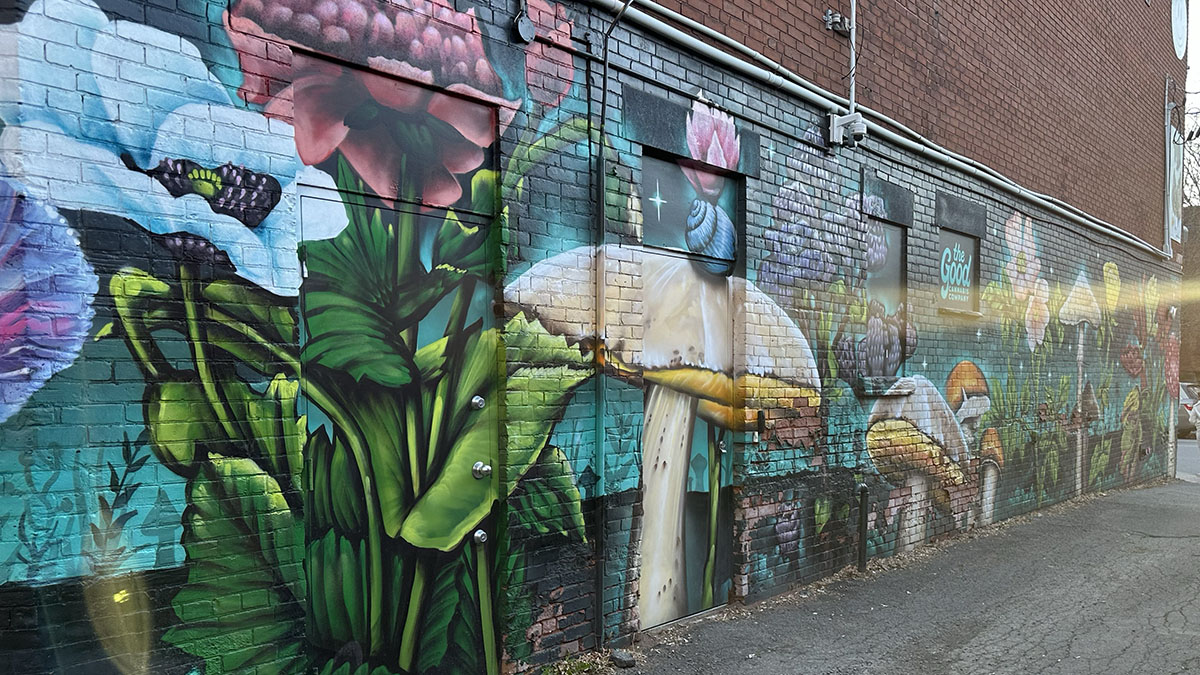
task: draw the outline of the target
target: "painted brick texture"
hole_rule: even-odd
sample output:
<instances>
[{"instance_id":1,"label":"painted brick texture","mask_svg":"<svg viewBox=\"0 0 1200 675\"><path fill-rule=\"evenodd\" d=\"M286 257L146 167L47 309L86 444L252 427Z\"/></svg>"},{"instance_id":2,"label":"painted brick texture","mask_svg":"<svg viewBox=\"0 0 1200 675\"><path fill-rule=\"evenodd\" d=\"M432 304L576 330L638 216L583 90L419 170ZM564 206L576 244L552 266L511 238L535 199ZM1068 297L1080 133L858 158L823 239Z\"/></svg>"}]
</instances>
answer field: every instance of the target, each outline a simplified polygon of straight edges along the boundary
<instances>
[{"instance_id":1,"label":"painted brick texture","mask_svg":"<svg viewBox=\"0 0 1200 675\"><path fill-rule=\"evenodd\" d=\"M826 147L821 112L624 24L613 30L606 73L599 40L612 17L587 3L528 2L539 39L527 45L512 37L513 6L440 0L245 0L159 4L113 0L40 0L0 18L0 53L13 55L0 82L0 283L23 300L0 305L0 497L0 671L395 674L532 672L561 657L635 641L640 631L711 607L767 597L832 574L856 558L857 486L868 486L868 554L880 558L1094 491L1150 481L1170 471L1180 338L1178 263L1149 256L933 162L873 139L855 149ZM953 149L1154 241L1161 229L1162 76L1182 77L1162 7L1078 4L1067 27L1015 2L972 7L893 3L863 10L862 100ZM844 43L823 31L817 6L700 2L678 8L835 91L843 85ZM972 286L954 287L942 241L947 232L968 236ZM943 294L967 291L977 311L949 308Z\"/></svg>"},{"instance_id":2,"label":"painted brick texture","mask_svg":"<svg viewBox=\"0 0 1200 675\"><path fill-rule=\"evenodd\" d=\"M860 50L857 77L860 103L895 119L946 148L981 162L1033 190L1054 196L1155 244L1162 242L1163 100L1167 76L1175 82L1171 100L1182 103L1185 65L1172 51L1170 3L1149 5L1075 0L1049 5L1025 0L996 0L977 4L911 0L859 4ZM847 95L848 42L824 28L823 14L827 7L849 15L849 3L710 1L667 0L660 4L728 35L832 92Z\"/></svg>"}]
</instances>

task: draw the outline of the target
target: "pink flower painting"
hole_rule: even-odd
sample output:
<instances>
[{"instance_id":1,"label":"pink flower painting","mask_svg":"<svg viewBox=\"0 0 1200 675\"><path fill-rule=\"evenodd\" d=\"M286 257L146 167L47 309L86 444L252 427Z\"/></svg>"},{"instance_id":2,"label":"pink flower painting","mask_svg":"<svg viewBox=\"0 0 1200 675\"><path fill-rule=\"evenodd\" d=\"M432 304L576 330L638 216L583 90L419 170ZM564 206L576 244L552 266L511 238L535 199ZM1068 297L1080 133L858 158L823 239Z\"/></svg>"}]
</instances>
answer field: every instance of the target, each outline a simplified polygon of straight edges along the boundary
<instances>
[{"instance_id":1,"label":"pink flower painting","mask_svg":"<svg viewBox=\"0 0 1200 675\"><path fill-rule=\"evenodd\" d=\"M1012 286L1014 294L1018 302L1024 302L1035 289L1041 270L1041 263L1036 254L1036 246L1032 219L1018 212L1014 213L1006 222L1004 236L1006 245L1011 256L1005 266L1005 272Z\"/></svg>"},{"instance_id":2,"label":"pink flower painting","mask_svg":"<svg viewBox=\"0 0 1200 675\"><path fill-rule=\"evenodd\" d=\"M702 101L695 101L687 119L686 138L691 158L718 168L733 171L737 169L740 157L740 142L733 119L727 114L711 107ZM725 178L716 173L683 167L684 174L703 198L715 199L725 188Z\"/></svg>"},{"instance_id":3,"label":"pink flower painting","mask_svg":"<svg viewBox=\"0 0 1200 675\"><path fill-rule=\"evenodd\" d=\"M245 80L240 93L248 102L265 104L265 114L293 122L298 153L305 164L318 165L339 151L369 187L383 198L414 197L431 206L450 206L462 196L463 189L458 177L482 166L487 150L514 116L517 102L503 98L499 78L486 56L474 11L458 12L445 0L398 0L394 3L364 5L356 0L302 0L267 6L259 0L241 0L226 16L227 30L240 58ZM288 58L274 54L274 42L279 40L366 61L380 75L301 55Z\"/></svg>"}]
</instances>

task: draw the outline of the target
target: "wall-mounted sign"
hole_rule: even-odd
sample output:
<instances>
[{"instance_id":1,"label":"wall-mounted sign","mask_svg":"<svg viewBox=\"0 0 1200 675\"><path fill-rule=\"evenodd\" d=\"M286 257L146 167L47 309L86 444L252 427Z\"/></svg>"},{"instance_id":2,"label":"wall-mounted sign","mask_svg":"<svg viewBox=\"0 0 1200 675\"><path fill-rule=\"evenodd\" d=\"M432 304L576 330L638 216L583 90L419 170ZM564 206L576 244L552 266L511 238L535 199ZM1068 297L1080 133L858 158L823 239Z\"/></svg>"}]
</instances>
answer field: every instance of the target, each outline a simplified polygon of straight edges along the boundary
<instances>
[{"instance_id":1,"label":"wall-mounted sign","mask_svg":"<svg viewBox=\"0 0 1200 675\"><path fill-rule=\"evenodd\" d=\"M1172 241L1181 241L1182 235L1184 138L1173 124L1166 127L1166 159L1167 165L1166 172L1167 187L1165 200L1165 234L1164 248L1169 254L1172 250Z\"/></svg>"},{"instance_id":2,"label":"wall-mounted sign","mask_svg":"<svg viewBox=\"0 0 1200 675\"><path fill-rule=\"evenodd\" d=\"M938 270L940 283L938 302L940 308L957 311L978 312L979 241L986 233L987 210L984 205L945 192L937 192L935 220L939 228Z\"/></svg>"},{"instance_id":3,"label":"wall-mounted sign","mask_svg":"<svg viewBox=\"0 0 1200 675\"><path fill-rule=\"evenodd\" d=\"M940 282L939 307L962 311L977 311L978 240L974 237L946 229L941 229L939 233L939 276Z\"/></svg>"}]
</instances>

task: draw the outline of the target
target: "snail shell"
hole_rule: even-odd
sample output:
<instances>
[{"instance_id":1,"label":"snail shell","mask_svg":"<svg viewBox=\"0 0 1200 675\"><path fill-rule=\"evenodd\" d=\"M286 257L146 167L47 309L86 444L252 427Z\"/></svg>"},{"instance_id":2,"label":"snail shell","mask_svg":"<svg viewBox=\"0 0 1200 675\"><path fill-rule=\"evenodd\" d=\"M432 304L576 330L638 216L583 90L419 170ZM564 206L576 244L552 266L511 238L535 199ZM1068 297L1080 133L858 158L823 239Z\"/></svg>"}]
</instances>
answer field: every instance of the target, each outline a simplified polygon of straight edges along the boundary
<instances>
[{"instance_id":1,"label":"snail shell","mask_svg":"<svg viewBox=\"0 0 1200 675\"><path fill-rule=\"evenodd\" d=\"M732 273L736 255L735 249L736 235L734 225L721 207L697 198L693 203L687 222L687 228L685 237L686 245L691 252L717 259L698 263L707 271L716 275L727 276Z\"/></svg>"}]
</instances>

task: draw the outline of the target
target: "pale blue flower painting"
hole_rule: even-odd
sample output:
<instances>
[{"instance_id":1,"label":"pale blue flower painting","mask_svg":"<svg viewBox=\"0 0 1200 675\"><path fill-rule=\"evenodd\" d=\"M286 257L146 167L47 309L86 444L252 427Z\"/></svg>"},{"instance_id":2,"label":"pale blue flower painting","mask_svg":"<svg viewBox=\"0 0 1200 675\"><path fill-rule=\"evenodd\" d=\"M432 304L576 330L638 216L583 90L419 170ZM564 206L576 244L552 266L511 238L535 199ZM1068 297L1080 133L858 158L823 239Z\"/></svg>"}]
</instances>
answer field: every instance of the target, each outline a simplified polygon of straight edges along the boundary
<instances>
[{"instance_id":1,"label":"pale blue flower painting","mask_svg":"<svg viewBox=\"0 0 1200 675\"><path fill-rule=\"evenodd\" d=\"M196 47L180 37L139 24L111 19L87 0L39 0L15 27L21 45L17 66L22 78L18 100L0 101L0 118L5 126L0 138L0 152L18 159L8 168L37 194L60 208L78 208L115 214L133 220L154 234L187 232L207 239L227 254L239 276L278 295L297 296L301 278L298 257L300 194L322 195L334 189L333 179L323 171L303 165L297 155L291 125L236 106L224 84L208 71ZM305 239L323 239L337 235L348 222L343 208L337 199L304 199ZM62 36L60 17L68 14L76 26L73 36ZM179 190L180 180L191 181L196 189Z\"/></svg>"}]
</instances>

